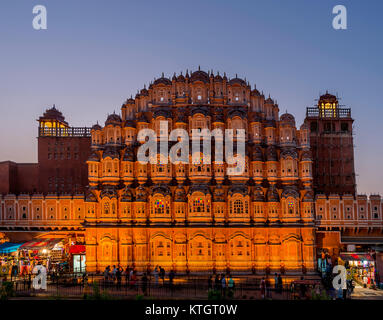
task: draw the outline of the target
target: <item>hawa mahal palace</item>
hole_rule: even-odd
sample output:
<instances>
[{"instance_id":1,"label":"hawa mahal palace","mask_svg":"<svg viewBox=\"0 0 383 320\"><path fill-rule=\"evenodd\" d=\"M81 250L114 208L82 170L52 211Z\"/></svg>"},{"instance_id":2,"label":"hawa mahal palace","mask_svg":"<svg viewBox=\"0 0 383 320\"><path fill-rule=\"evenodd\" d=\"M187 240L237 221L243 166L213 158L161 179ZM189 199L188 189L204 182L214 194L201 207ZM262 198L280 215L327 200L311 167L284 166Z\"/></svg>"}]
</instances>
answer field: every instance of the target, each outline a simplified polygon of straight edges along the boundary
<instances>
[{"instance_id":1,"label":"hawa mahal palace","mask_svg":"<svg viewBox=\"0 0 383 320\"><path fill-rule=\"evenodd\" d=\"M327 93L321 96L315 106L307 108L305 122L298 128L293 115L286 113L279 115L278 104L242 79L200 70L168 78L163 75L122 104L120 114L109 114L103 126L97 124L90 128L71 128L60 111L54 107L48 110L38 120L38 163L26 164L5 161L0 164L0 231L8 235L35 233L74 235L83 239L86 249L86 267L88 271L101 271L108 265L134 266L139 272L158 265L181 272L204 272L229 269L236 272L262 274L282 271L293 274L315 272L318 254L323 250L336 257L349 243L364 248L369 245L382 243L382 214L383 204L379 195L357 195L356 190L351 109L341 107L336 96ZM183 129L190 133L192 129L245 129L246 153L245 169L241 175L226 175L227 163L216 162L195 164L152 163L144 164L137 161L137 149L143 143L138 141L137 134L141 129L150 128L160 134L160 121L167 121L169 130Z\"/></svg>"}]
</instances>

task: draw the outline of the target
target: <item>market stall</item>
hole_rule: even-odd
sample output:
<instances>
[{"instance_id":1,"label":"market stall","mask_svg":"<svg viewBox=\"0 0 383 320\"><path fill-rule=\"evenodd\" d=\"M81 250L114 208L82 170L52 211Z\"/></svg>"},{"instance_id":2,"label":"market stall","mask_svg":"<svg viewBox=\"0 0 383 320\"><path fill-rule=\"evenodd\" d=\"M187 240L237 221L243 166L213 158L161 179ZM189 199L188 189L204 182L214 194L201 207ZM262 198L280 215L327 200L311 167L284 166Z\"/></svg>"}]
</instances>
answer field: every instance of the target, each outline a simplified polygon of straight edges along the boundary
<instances>
[{"instance_id":1,"label":"market stall","mask_svg":"<svg viewBox=\"0 0 383 320\"><path fill-rule=\"evenodd\" d=\"M18 271L18 266L17 251L22 244L23 243L17 243L5 242L1 244L0 245L0 275L3 276L11 275L12 267L16 274Z\"/></svg>"},{"instance_id":2,"label":"market stall","mask_svg":"<svg viewBox=\"0 0 383 320\"><path fill-rule=\"evenodd\" d=\"M75 273L84 273L86 270L85 246L86 245L72 245L69 249L69 255L70 253L72 257L72 261L73 271Z\"/></svg>"},{"instance_id":3,"label":"market stall","mask_svg":"<svg viewBox=\"0 0 383 320\"><path fill-rule=\"evenodd\" d=\"M38 238L25 243L19 247L19 259L20 263L23 267L26 272L30 272L31 268L39 262L45 266L49 270L57 270L60 268L60 264L64 263L65 261L64 247L62 242L63 238Z\"/></svg>"},{"instance_id":4,"label":"market stall","mask_svg":"<svg viewBox=\"0 0 383 320\"><path fill-rule=\"evenodd\" d=\"M344 263L346 267L350 272L353 278L360 283L367 285L375 284L375 261L372 255L368 253L341 253L340 258Z\"/></svg>"}]
</instances>

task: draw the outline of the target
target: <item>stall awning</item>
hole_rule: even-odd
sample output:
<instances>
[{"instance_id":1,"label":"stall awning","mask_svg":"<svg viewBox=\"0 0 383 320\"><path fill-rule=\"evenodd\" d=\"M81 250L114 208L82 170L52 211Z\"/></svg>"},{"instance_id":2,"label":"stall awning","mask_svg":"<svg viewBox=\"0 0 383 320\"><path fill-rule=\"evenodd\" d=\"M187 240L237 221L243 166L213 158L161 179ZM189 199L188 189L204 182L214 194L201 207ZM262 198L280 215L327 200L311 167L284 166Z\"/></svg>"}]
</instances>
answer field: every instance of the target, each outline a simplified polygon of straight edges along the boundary
<instances>
[{"instance_id":1,"label":"stall awning","mask_svg":"<svg viewBox=\"0 0 383 320\"><path fill-rule=\"evenodd\" d=\"M5 254L11 253L17 251L18 249L22 244L23 243L16 243L6 242L0 245L0 253Z\"/></svg>"},{"instance_id":2,"label":"stall awning","mask_svg":"<svg viewBox=\"0 0 383 320\"><path fill-rule=\"evenodd\" d=\"M363 260L370 261L374 261L374 258L369 254L360 253L342 254L341 252L340 257L341 259L345 261L365 261Z\"/></svg>"},{"instance_id":3,"label":"stall awning","mask_svg":"<svg viewBox=\"0 0 383 320\"><path fill-rule=\"evenodd\" d=\"M51 249L58 243L63 240L61 239L63 238L48 238L44 239L34 239L20 246L20 249L31 250Z\"/></svg>"},{"instance_id":4,"label":"stall awning","mask_svg":"<svg viewBox=\"0 0 383 320\"><path fill-rule=\"evenodd\" d=\"M69 253L74 254L86 253L85 252L85 245L72 245L69 249Z\"/></svg>"}]
</instances>

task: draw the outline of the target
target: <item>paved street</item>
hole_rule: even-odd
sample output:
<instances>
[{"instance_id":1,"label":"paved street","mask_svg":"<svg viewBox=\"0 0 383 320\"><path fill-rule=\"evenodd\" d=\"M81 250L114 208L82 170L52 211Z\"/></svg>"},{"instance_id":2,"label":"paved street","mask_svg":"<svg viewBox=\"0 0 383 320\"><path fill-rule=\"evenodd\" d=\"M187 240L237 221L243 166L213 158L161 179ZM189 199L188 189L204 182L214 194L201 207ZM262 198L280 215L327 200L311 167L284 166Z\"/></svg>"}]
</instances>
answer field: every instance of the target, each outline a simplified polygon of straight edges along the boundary
<instances>
[{"instance_id":1,"label":"paved street","mask_svg":"<svg viewBox=\"0 0 383 320\"><path fill-rule=\"evenodd\" d=\"M353 294L352 295L352 299L371 300L383 300L383 290L376 290L360 287L362 286L357 285L354 290Z\"/></svg>"}]
</instances>

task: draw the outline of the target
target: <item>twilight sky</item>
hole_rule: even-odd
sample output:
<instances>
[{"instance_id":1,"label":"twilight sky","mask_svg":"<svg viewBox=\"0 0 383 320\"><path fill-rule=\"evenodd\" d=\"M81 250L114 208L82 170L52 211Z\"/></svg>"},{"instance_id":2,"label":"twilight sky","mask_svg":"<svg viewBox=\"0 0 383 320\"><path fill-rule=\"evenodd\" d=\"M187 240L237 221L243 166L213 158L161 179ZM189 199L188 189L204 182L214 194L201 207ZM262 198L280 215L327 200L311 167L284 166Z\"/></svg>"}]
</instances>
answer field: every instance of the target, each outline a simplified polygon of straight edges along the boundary
<instances>
[{"instance_id":1,"label":"twilight sky","mask_svg":"<svg viewBox=\"0 0 383 320\"><path fill-rule=\"evenodd\" d=\"M90 126L97 121L104 123L107 113L118 112L123 101L163 72L168 76L188 69L196 70L200 64L202 69L226 72L229 77L245 77L260 90L278 101L281 113L287 111L295 115L298 127L304 119L306 107L314 104L319 95L327 90L342 97L341 104L351 107L354 120L356 173L359 193L383 193L382 175L383 143L382 127L383 55L383 1L279 0L228 1L224 0L162 1L90 1L0 0L0 161L37 162L37 118L53 103L61 110L71 126ZM332 8L339 3L345 5L348 12L348 30L337 30L332 29ZM48 14L48 29L37 31L32 28L32 7L40 4L46 6Z\"/></svg>"}]
</instances>

